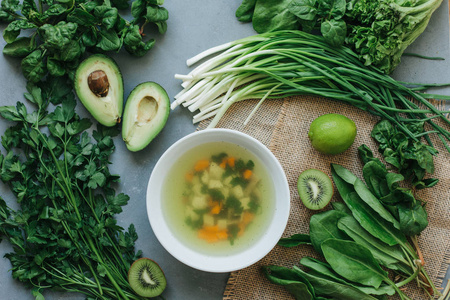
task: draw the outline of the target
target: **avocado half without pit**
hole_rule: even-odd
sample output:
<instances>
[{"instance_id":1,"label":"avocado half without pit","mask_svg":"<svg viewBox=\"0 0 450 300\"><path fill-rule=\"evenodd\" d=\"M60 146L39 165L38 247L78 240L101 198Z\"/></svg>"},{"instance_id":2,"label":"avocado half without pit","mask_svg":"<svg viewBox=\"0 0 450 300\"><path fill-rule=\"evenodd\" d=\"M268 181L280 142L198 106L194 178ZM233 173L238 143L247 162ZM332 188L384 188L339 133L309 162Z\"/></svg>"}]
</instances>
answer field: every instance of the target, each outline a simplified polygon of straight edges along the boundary
<instances>
[{"instance_id":1,"label":"avocado half without pit","mask_svg":"<svg viewBox=\"0 0 450 300\"><path fill-rule=\"evenodd\" d=\"M104 55L96 54L89 57L82 62L77 69L75 76L75 90L78 97L85 107L98 122L105 126L110 127L120 123L123 109L123 81L121 73L115 61Z\"/></svg>"},{"instance_id":2,"label":"avocado half without pit","mask_svg":"<svg viewBox=\"0 0 450 300\"><path fill-rule=\"evenodd\" d=\"M144 82L135 87L130 94L126 102L123 116L122 135L127 147L131 151L138 151L144 148L156 137L166 124L169 114L170 101L165 89L155 82Z\"/></svg>"}]
</instances>

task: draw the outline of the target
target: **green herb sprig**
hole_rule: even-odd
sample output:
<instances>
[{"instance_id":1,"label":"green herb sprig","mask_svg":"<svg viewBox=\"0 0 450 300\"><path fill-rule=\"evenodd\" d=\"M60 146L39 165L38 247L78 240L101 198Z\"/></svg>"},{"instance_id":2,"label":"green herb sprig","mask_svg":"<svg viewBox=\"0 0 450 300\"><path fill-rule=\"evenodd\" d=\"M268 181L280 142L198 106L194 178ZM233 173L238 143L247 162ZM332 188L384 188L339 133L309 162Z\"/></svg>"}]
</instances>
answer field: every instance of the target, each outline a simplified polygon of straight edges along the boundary
<instances>
[{"instance_id":1,"label":"green herb sprig","mask_svg":"<svg viewBox=\"0 0 450 300\"><path fill-rule=\"evenodd\" d=\"M15 210L9 208L4 200L0 198L0 235L11 243L14 250L6 255L12 265L12 276L32 288L36 298L44 289L55 289L82 293L94 299L141 299L134 294L127 281L127 273L131 263L141 255L141 251L136 252L134 246L137 236L134 226L130 225L127 232L118 225L114 216L122 211L122 206L127 204L129 197L122 193L116 194L114 186L120 177L109 172L109 158L115 148L112 137L118 133L116 128L97 127L90 136L87 131L91 125L90 120L80 118L75 112L76 101L70 85L61 78L50 78L37 84L28 84L25 96L36 109L31 112L23 102L17 102L17 106L4 106L0 108L0 116L14 123L2 136L2 144L7 153L0 155L1 179L17 198L19 208Z\"/></svg>"},{"instance_id":2,"label":"green herb sprig","mask_svg":"<svg viewBox=\"0 0 450 300\"><path fill-rule=\"evenodd\" d=\"M136 0L132 2L131 11L133 19L129 21L122 17L120 10L124 10L129 8L128 0L97 0L93 1L65 0L38 0L37 4L32 0L25 0L21 3L17 0L2 0L0 10L0 21L8 24L3 33L3 37L7 43L3 50L4 55L22 58L22 71L26 79L32 82L38 82L48 74L57 77L67 75L71 80L84 53L88 51L98 53L117 52L123 47L131 54L135 56L144 56L153 46L156 40L144 38L144 28L149 24L155 24L160 34L167 32L168 11L161 6L165 0Z\"/></svg>"},{"instance_id":3,"label":"green herb sprig","mask_svg":"<svg viewBox=\"0 0 450 300\"><path fill-rule=\"evenodd\" d=\"M343 202L333 202L333 209L316 214L311 217L309 225L310 230L309 235L297 234L280 240L279 245L286 247L293 247L301 245L312 245L317 253L322 256L322 260L306 257L301 258L300 265L308 270L295 266L291 268L270 265L262 267L266 277L273 283L283 286L298 299L322 300L329 297L341 299L363 299L367 300L384 299L395 294L405 300L411 300L400 288L414 280L432 299L440 294L423 268L424 260L418 247L416 233L411 228L417 229L417 225L411 226L413 218L408 218L410 224L405 224L396 218L400 215L393 212L371 192L373 187L381 187L371 182L368 187L350 171L340 165L332 164L331 168L333 179ZM396 273L395 281L393 281L386 270ZM365 165L382 163L375 160L370 160ZM365 175L370 175L366 169Z\"/></svg>"}]
</instances>

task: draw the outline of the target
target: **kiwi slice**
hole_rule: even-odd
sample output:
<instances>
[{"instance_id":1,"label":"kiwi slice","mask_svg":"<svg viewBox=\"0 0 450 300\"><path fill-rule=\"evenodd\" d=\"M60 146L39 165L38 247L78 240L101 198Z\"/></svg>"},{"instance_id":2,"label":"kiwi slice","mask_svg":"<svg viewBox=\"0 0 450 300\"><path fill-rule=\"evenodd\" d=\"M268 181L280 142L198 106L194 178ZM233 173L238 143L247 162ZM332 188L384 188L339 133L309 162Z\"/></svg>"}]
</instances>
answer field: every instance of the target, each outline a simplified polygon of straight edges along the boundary
<instances>
[{"instance_id":1,"label":"kiwi slice","mask_svg":"<svg viewBox=\"0 0 450 300\"><path fill-rule=\"evenodd\" d=\"M308 169L301 173L298 179L297 185L298 191L300 198L306 207L313 210L319 210L325 207L330 201L332 197L334 192L332 182L329 176L323 172L319 170L315 169Z\"/></svg>"},{"instance_id":2,"label":"kiwi slice","mask_svg":"<svg viewBox=\"0 0 450 300\"><path fill-rule=\"evenodd\" d=\"M160 295L164 290L167 284L165 276L162 270L158 264L154 261L148 258L140 258L133 263L130 268L128 274L128 281L131 287L139 296L146 297L156 297Z\"/></svg>"}]
</instances>

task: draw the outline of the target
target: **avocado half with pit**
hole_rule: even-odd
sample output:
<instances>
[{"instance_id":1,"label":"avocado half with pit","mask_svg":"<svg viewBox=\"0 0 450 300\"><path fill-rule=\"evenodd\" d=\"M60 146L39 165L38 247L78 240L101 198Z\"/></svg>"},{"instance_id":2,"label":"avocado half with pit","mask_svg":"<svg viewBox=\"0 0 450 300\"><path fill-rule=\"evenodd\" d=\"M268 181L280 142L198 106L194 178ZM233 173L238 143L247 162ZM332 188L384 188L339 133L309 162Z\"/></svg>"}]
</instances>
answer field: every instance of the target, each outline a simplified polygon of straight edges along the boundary
<instances>
[{"instance_id":1,"label":"avocado half with pit","mask_svg":"<svg viewBox=\"0 0 450 300\"><path fill-rule=\"evenodd\" d=\"M85 107L98 122L105 126L111 127L120 122L123 110L123 79L119 68L113 59L101 54L96 54L90 56L81 63L77 69L74 82L76 94Z\"/></svg>"},{"instance_id":2,"label":"avocado half with pit","mask_svg":"<svg viewBox=\"0 0 450 300\"><path fill-rule=\"evenodd\" d=\"M126 102L123 116L122 135L127 147L131 151L138 151L144 148L156 137L166 124L169 115L170 107L170 101L165 89L155 82L144 82L134 88L128 97Z\"/></svg>"}]
</instances>

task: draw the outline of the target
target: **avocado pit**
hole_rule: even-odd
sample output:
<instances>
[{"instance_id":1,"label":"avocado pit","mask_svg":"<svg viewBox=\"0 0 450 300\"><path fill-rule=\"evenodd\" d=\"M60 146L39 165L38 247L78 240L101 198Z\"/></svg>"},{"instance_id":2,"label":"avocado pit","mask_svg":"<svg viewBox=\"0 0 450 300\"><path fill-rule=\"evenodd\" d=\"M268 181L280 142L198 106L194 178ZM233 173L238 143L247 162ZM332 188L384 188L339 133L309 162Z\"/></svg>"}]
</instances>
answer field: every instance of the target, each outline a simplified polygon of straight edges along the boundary
<instances>
[{"instance_id":1,"label":"avocado pit","mask_svg":"<svg viewBox=\"0 0 450 300\"><path fill-rule=\"evenodd\" d=\"M137 121L140 123L147 123L151 121L155 116L157 114L158 108L158 104L157 100L153 97L149 96L144 96L139 103L137 113Z\"/></svg>"},{"instance_id":2,"label":"avocado pit","mask_svg":"<svg viewBox=\"0 0 450 300\"><path fill-rule=\"evenodd\" d=\"M106 74L103 70L96 70L92 72L91 72L88 77L88 84L89 88L96 96L101 97L106 97L108 93L109 89L109 83L108 78Z\"/></svg>"},{"instance_id":3,"label":"avocado pit","mask_svg":"<svg viewBox=\"0 0 450 300\"><path fill-rule=\"evenodd\" d=\"M170 101L166 91L158 84L154 82L144 82L134 88L127 99L123 116L122 137L126 144L127 148L131 151L139 151L146 147L159 133L165 125L169 115L170 105Z\"/></svg>"}]
</instances>

